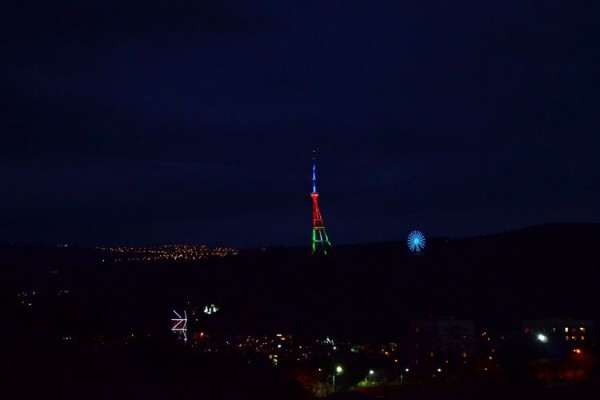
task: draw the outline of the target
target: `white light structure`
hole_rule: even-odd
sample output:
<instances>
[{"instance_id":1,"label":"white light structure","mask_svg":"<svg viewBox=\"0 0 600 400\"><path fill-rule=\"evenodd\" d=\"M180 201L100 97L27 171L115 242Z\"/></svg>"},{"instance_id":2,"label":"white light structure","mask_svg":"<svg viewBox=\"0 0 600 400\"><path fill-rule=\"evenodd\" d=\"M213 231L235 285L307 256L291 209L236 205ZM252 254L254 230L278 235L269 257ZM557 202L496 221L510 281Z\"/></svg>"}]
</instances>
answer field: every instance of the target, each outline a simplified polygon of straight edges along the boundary
<instances>
[{"instance_id":1,"label":"white light structure","mask_svg":"<svg viewBox=\"0 0 600 400\"><path fill-rule=\"evenodd\" d=\"M173 323L172 331L177 333L183 337L184 342L187 342L187 313L184 309L183 314L183 318L177 311L173 310L173 312L177 318L172 318L171 320Z\"/></svg>"},{"instance_id":2,"label":"white light structure","mask_svg":"<svg viewBox=\"0 0 600 400\"><path fill-rule=\"evenodd\" d=\"M208 315L211 315L217 312L219 309L215 304L211 304L204 307L204 311L203 312Z\"/></svg>"},{"instance_id":3,"label":"white light structure","mask_svg":"<svg viewBox=\"0 0 600 400\"><path fill-rule=\"evenodd\" d=\"M547 343L548 341L548 337L545 335L541 333L537 335L537 340L538 340L543 343Z\"/></svg>"}]
</instances>

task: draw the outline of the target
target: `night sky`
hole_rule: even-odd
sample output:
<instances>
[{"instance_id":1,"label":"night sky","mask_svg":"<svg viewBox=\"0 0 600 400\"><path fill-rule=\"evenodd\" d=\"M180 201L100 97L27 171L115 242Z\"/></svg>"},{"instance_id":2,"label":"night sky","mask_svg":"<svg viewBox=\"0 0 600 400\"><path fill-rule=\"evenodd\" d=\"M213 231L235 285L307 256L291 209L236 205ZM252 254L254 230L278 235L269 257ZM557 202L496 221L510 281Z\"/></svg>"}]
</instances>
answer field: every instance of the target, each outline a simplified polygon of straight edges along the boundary
<instances>
[{"instance_id":1,"label":"night sky","mask_svg":"<svg viewBox=\"0 0 600 400\"><path fill-rule=\"evenodd\" d=\"M318 186L324 221L333 244L403 239L411 229L420 229L428 236L463 237L550 222L600 222L600 4L596 1L339 1L97 1L42 1L15 2L0 15L1 48L0 135L0 242L95 245L116 244L200 243L238 246L309 245L311 226L311 150L318 149Z\"/></svg>"}]
</instances>

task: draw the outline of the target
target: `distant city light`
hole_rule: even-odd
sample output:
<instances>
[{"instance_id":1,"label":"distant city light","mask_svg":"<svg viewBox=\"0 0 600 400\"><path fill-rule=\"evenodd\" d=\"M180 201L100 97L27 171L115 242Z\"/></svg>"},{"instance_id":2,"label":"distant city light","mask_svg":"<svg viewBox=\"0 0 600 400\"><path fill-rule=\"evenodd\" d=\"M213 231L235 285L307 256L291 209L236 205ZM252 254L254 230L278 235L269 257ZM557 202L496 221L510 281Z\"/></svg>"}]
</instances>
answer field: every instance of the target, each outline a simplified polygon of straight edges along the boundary
<instances>
[{"instance_id":1,"label":"distant city light","mask_svg":"<svg viewBox=\"0 0 600 400\"><path fill-rule=\"evenodd\" d=\"M543 343L547 343L548 341L548 337L545 335L540 333L540 334L537 335L537 339L541 342Z\"/></svg>"},{"instance_id":2,"label":"distant city light","mask_svg":"<svg viewBox=\"0 0 600 400\"><path fill-rule=\"evenodd\" d=\"M238 249L227 247L217 247L211 248L204 245L164 245L160 246L140 247L128 247L124 246L118 247L97 247L98 250L119 256L112 261L115 262L121 262L125 261L142 262L175 261L179 262L184 261L197 261L211 258L231 256L235 256L239 254Z\"/></svg>"},{"instance_id":3,"label":"distant city light","mask_svg":"<svg viewBox=\"0 0 600 400\"><path fill-rule=\"evenodd\" d=\"M341 374L343 373L343 369L339 364L336 368L336 372L337 374Z\"/></svg>"}]
</instances>

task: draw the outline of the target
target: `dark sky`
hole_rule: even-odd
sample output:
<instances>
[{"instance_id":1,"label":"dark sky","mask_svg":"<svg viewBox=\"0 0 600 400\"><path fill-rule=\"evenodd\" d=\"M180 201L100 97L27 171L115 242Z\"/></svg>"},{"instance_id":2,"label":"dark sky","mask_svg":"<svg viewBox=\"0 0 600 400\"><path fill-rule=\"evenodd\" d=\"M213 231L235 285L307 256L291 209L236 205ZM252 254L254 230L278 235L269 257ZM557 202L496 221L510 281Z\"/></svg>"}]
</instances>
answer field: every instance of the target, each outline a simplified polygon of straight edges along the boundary
<instances>
[{"instance_id":1,"label":"dark sky","mask_svg":"<svg viewBox=\"0 0 600 400\"><path fill-rule=\"evenodd\" d=\"M96 1L17 1L0 15L1 48L0 169L0 242L108 244L200 243L245 246L310 244L310 158L313 147L319 151L318 182L322 212L333 244L403 239L410 229L420 229L430 236L470 236L547 222L600 221L600 23L600 4L596 1L336 1Z\"/></svg>"}]
</instances>

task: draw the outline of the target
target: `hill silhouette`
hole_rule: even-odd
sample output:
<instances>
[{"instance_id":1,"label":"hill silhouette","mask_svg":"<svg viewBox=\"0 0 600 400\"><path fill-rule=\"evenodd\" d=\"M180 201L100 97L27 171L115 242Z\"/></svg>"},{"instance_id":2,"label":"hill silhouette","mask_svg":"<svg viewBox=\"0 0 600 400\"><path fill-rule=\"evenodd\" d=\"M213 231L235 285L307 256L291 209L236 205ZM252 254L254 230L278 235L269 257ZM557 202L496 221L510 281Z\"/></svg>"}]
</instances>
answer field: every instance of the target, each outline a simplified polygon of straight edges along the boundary
<instances>
[{"instance_id":1,"label":"hill silhouette","mask_svg":"<svg viewBox=\"0 0 600 400\"><path fill-rule=\"evenodd\" d=\"M552 224L466 239L430 238L423 255L409 253L404 241L343 246L336 247L336 257L331 259L313 257L304 249L287 248L244 250L239 256L192 263L119 263L101 262L101 256L96 250L49 247L1 246L0 251L2 290L9 301L18 291L34 289L48 297L40 297L38 309L45 310L47 322L54 330L121 331L168 329L172 310L213 303L220 305L220 312L213 316L198 315L198 321L190 321L190 329L205 329L234 334L287 332L302 336L339 335L347 338L392 340L405 336L409 320L446 316L476 320L486 327L496 328L519 327L523 319L550 316L599 319L599 312L593 298L600 273L600 224ZM62 288L69 288L68 300L57 306L54 293Z\"/></svg>"}]
</instances>

